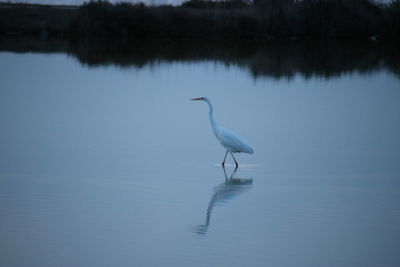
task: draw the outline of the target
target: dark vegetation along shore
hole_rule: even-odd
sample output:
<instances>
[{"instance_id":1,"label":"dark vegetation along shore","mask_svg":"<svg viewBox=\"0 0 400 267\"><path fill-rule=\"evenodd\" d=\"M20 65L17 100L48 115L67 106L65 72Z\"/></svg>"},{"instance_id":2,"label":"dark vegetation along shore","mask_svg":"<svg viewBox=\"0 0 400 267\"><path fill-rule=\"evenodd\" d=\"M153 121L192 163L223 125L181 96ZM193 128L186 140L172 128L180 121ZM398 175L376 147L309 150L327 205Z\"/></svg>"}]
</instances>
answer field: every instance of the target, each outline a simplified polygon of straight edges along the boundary
<instances>
[{"instance_id":1,"label":"dark vegetation along shore","mask_svg":"<svg viewBox=\"0 0 400 267\"><path fill-rule=\"evenodd\" d=\"M400 78L400 51L395 42L366 42L361 40L321 41L310 40L298 41L282 41L276 42L253 40L240 41L224 40L159 40L151 40L123 43L110 40L100 42L91 39L79 40L68 40L64 38L51 38L46 40L39 38L14 37L0 39L0 51L6 51L20 53L28 52L47 53L65 53L78 60L81 64L93 67L110 65L125 68L140 68L163 62L182 62L186 63L204 61L220 62L227 67L231 66L238 67L248 70L254 78L266 77L276 79L289 79L297 75L307 78L318 77L329 79L347 73L369 74L375 70L385 69Z\"/></svg>"},{"instance_id":2,"label":"dark vegetation along shore","mask_svg":"<svg viewBox=\"0 0 400 267\"><path fill-rule=\"evenodd\" d=\"M90 2L80 6L56 6L13 4L0 4L0 35L38 35L44 38L60 36L78 39L84 38L107 39L129 41L136 41L146 39L175 39L180 38L199 39L262 39L266 40L279 39L400 39L400 0L396 0L384 5L367 0L257 0L251 2L246 0L207 1L191 0L179 6L159 6L149 7L142 4L135 5L126 3L113 4L103 1Z\"/></svg>"}]
</instances>

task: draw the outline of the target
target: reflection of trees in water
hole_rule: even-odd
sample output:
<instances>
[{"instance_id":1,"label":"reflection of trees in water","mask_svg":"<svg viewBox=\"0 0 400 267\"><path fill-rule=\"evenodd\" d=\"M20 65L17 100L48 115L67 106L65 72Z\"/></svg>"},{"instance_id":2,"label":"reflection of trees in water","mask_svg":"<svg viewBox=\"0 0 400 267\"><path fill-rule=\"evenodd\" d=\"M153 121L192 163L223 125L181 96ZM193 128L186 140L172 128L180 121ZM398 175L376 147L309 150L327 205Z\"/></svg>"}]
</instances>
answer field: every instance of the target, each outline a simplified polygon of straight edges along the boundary
<instances>
[{"instance_id":1,"label":"reflection of trees in water","mask_svg":"<svg viewBox=\"0 0 400 267\"><path fill-rule=\"evenodd\" d=\"M210 223L211 219L211 215L213 208L219 204L229 201L234 198L238 195L249 190L252 187L253 179L249 178L235 178L234 176L238 168L235 168L230 177L227 176L225 167L222 167L224 174L225 178L225 182L220 184L214 188L214 193L211 198L207 210L206 215L205 224L194 227L193 230L196 234L203 235L207 233Z\"/></svg>"},{"instance_id":2,"label":"reflection of trees in water","mask_svg":"<svg viewBox=\"0 0 400 267\"><path fill-rule=\"evenodd\" d=\"M112 65L123 67L133 67L140 68L147 65L162 62L184 62L215 61L220 62L228 66L237 66L249 70L254 77L291 78L297 73L306 78L317 77L329 78L352 72L367 73L385 68L400 76L400 53L395 43L389 43L366 41L362 42L336 41L316 42L312 41L272 42L249 41L245 42L235 41L200 41L196 40L190 41L152 41L132 43L125 43L110 41L82 41L71 42L56 40L44 41L32 39L28 40L4 39L0 41L0 50L23 52L27 51L48 52L65 52L77 58L81 63L89 66Z\"/></svg>"}]
</instances>

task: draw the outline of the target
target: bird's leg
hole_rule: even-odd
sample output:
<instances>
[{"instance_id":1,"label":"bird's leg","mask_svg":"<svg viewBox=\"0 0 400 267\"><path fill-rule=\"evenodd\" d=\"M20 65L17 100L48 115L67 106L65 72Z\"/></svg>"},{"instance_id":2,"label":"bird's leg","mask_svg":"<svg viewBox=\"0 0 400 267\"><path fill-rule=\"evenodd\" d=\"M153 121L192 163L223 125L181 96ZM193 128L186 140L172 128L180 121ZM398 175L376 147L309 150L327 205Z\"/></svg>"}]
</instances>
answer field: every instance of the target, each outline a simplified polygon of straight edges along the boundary
<instances>
[{"instance_id":1,"label":"bird's leg","mask_svg":"<svg viewBox=\"0 0 400 267\"><path fill-rule=\"evenodd\" d=\"M235 158L234 157L232 152L230 152L231 155L234 160L235 164L236 164L236 168L238 168L238 164Z\"/></svg>"},{"instance_id":2,"label":"bird's leg","mask_svg":"<svg viewBox=\"0 0 400 267\"><path fill-rule=\"evenodd\" d=\"M237 165L231 175L230 179L233 179L233 177L236 172L238 168L238 167Z\"/></svg>"},{"instance_id":3,"label":"bird's leg","mask_svg":"<svg viewBox=\"0 0 400 267\"><path fill-rule=\"evenodd\" d=\"M222 164L222 166L223 170L226 182L228 181L228 179L225 168Z\"/></svg>"},{"instance_id":4,"label":"bird's leg","mask_svg":"<svg viewBox=\"0 0 400 267\"><path fill-rule=\"evenodd\" d=\"M223 161L222 164L223 168L224 167L226 158L227 156L228 150L227 150Z\"/></svg>"}]
</instances>

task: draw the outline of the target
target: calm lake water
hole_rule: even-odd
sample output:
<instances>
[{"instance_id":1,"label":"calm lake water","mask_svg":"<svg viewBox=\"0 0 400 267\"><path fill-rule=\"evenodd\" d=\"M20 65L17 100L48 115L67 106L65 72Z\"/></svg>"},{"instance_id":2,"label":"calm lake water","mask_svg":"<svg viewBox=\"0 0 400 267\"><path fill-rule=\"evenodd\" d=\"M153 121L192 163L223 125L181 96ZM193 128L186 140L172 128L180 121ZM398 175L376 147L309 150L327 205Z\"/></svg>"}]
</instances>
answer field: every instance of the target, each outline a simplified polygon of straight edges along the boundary
<instances>
[{"instance_id":1,"label":"calm lake water","mask_svg":"<svg viewBox=\"0 0 400 267\"><path fill-rule=\"evenodd\" d=\"M157 48L129 50L97 47L89 44L40 43L21 48L21 43L2 41L0 56L0 266L305 266L400 266L400 89L399 62L387 55L387 49L360 45L342 46L338 44L313 45L243 46L228 49L229 45L194 46ZM225 152L210 130L207 103L188 101L193 97L207 96L213 101L217 123L234 131L248 141L255 151L254 155L237 154L240 167L235 173L230 157L226 169L220 167Z\"/></svg>"}]
</instances>

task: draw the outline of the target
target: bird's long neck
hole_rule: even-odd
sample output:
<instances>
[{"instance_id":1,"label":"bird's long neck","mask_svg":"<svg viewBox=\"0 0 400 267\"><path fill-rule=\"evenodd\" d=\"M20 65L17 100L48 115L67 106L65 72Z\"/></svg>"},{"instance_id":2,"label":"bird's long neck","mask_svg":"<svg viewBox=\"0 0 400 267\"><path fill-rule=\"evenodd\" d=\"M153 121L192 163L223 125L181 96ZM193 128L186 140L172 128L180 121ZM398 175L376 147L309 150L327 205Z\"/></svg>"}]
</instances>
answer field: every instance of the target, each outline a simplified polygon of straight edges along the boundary
<instances>
[{"instance_id":1,"label":"bird's long neck","mask_svg":"<svg viewBox=\"0 0 400 267\"><path fill-rule=\"evenodd\" d=\"M210 101L207 98L206 102L208 103L209 107L209 118L212 129L215 135L218 137L218 127L215 122L213 115L213 107Z\"/></svg>"}]
</instances>

